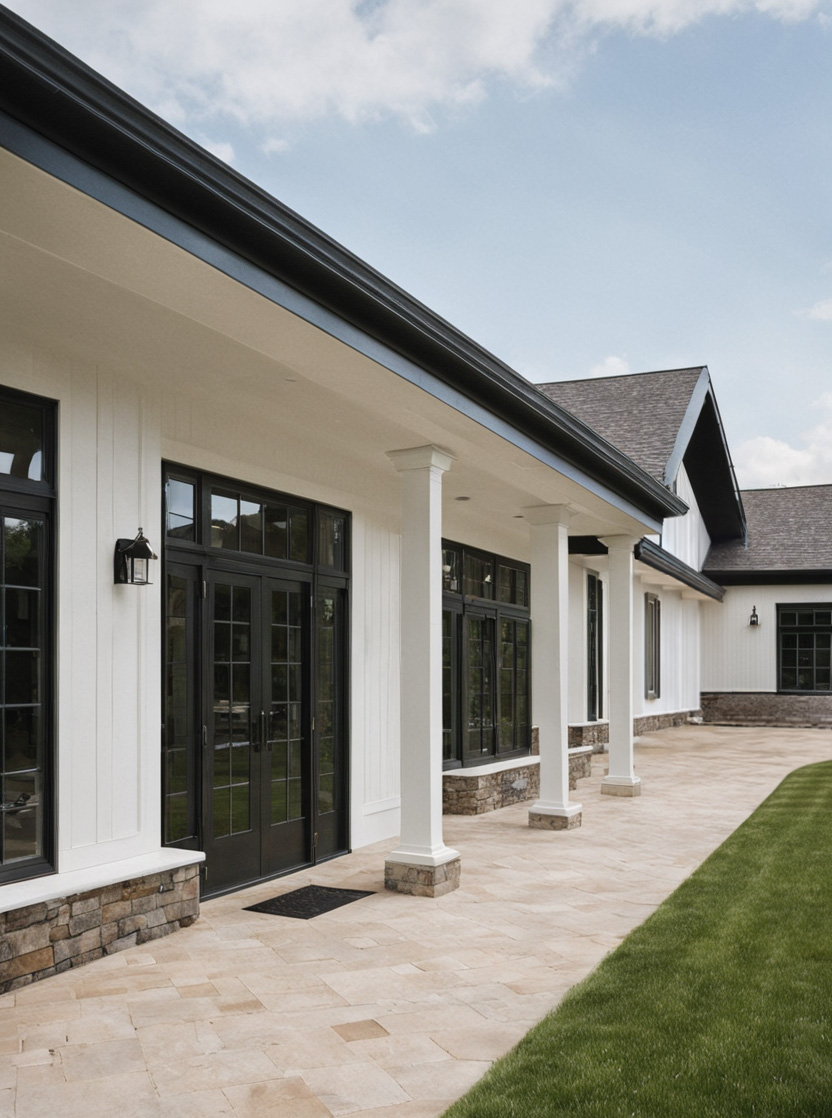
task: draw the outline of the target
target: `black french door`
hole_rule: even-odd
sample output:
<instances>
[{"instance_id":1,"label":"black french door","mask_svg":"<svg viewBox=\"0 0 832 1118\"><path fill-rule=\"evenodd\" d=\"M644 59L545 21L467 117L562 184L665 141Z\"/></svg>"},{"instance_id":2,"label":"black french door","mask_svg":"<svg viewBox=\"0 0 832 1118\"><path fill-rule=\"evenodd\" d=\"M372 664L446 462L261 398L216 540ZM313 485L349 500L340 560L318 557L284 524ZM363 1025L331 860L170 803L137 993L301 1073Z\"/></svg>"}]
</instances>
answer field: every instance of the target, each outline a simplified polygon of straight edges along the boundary
<instances>
[{"instance_id":1,"label":"black french door","mask_svg":"<svg viewBox=\"0 0 832 1118\"><path fill-rule=\"evenodd\" d=\"M202 895L218 894L343 853L348 847L346 656L347 628L347 517L343 513L171 467L166 484L165 619L166 626L163 755L164 842L206 852Z\"/></svg>"}]
</instances>

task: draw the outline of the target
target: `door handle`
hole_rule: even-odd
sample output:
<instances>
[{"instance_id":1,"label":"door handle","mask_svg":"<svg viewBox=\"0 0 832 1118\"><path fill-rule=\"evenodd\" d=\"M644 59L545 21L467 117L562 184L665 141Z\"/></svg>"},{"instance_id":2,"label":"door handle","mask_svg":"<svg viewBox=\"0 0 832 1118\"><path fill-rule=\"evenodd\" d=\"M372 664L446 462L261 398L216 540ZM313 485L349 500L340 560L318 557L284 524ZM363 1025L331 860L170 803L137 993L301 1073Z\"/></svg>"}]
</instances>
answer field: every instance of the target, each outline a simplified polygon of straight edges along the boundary
<instances>
[{"instance_id":1,"label":"door handle","mask_svg":"<svg viewBox=\"0 0 832 1118\"><path fill-rule=\"evenodd\" d=\"M262 734L262 711L260 717L251 719L250 728L250 733L252 746L255 753L260 753L262 748L263 741Z\"/></svg>"},{"instance_id":2,"label":"door handle","mask_svg":"<svg viewBox=\"0 0 832 1118\"><path fill-rule=\"evenodd\" d=\"M272 753L273 747L273 743L271 739L271 714L267 715L265 711L261 711L261 735L263 744L268 751Z\"/></svg>"}]
</instances>

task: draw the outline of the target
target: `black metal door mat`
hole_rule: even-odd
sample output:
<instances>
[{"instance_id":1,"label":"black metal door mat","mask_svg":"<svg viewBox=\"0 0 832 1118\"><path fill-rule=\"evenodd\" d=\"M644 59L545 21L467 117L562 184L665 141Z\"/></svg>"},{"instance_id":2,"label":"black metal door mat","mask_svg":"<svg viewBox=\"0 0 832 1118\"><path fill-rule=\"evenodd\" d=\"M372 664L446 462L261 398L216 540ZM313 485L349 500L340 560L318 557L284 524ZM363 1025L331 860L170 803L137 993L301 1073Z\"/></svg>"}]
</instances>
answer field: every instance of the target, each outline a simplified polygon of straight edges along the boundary
<instances>
[{"instance_id":1,"label":"black metal door mat","mask_svg":"<svg viewBox=\"0 0 832 1118\"><path fill-rule=\"evenodd\" d=\"M244 910L301 919L311 919L321 914L338 908L369 895L373 895L373 891L366 891L334 888L317 885L309 885L249 907Z\"/></svg>"}]
</instances>

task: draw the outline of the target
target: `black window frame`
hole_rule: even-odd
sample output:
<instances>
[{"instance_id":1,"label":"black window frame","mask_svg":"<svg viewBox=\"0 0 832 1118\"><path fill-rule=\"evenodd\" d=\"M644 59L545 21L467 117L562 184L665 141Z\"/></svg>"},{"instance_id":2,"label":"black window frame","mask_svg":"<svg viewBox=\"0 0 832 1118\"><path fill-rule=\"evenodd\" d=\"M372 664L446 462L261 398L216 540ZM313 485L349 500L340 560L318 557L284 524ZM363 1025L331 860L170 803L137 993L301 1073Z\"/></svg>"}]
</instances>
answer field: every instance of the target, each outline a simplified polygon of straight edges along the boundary
<instances>
[{"instance_id":1,"label":"black window frame","mask_svg":"<svg viewBox=\"0 0 832 1118\"><path fill-rule=\"evenodd\" d=\"M661 598L655 593L647 592L644 596L644 692L646 700L654 700L661 697Z\"/></svg>"},{"instance_id":2,"label":"black window frame","mask_svg":"<svg viewBox=\"0 0 832 1118\"><path fill-rule=\"evenodd\" d=\"M530 564L450 540L443 540L443 634L450 622L451 664L443 666L443 766L445 770L479 766L514 757L530 755L531 749L531 653ZM492 634L490 670L493 694L493 711L490 746L487 752L472 753L468 748L468 708L469 702L467 673L468 623L475 620L486 621ZM514 747L508 750L500 748L501 726L501 641L504 620L524 623L526 627L526 688L525 695L526 723L514 725ZM470 559L479 569L491 572L491 579L482 583L491 589L491 597L466 593L466 559ZM517 595L522 585L523 604L500 601L501 568L522 573L522 580L513 575L508 581L511 593ZM449 704L444 683L449 677L453 690ZM516 682L511 693L516 696Z\"/></svg>"},{"instance_id":3,"label":"black window frame","mask_svg":"<svg viewBox=\"0 0 832 1118\"><path fill-rule=\"evenodd\" d=\"M832 669L829 664L817 665L818 652L828 660L832 654L832 602L816 603L776 603L777 629L776 654L778 693L802 695L832 695ZM784 672L794 670L796 684L802 667L799 662L801 651L805 654L810 651L809 647L800 648L799 637L811 635L827 637L829 648L819 649L815 640L812 647L813 663L809 668L815 681L819 672L830 677L828 686L811 688L784 685ZM784 657L793 650L795 662L792 666L784 664ZM799 621L799 614L813 614L812 623ZM793 647L786 647L785 636L795 637ZM793 614L795 618L794 623L788 623L783 619ZM817 614L825 614L828 620L818 620Z\"/></svg>"},{"instance_id":4,"label":"black window frame","mask_svg":"<svg viewBox=\"0 0 832 1118\"><path fill-rule=\"evenodd\" d=\"M40 664L41 712L43 724L42 808L41 813L40 854L6 864L0 861L0 885L55 873L55 850L57 795L55 685L57 666L56 616L55 609L57 495L57 436L58 402L53 400L5 387L0 389L0 409L6 403L23 405L40 411L42 448L41 478L36 481L0 473L0 513L43 518L44 527L42 573L43 604L41 622L42 655ZM0 780L6 763L0 755ZM4 702L0 707L0 715L5 708Z\"/></svg>"}]
</instances>

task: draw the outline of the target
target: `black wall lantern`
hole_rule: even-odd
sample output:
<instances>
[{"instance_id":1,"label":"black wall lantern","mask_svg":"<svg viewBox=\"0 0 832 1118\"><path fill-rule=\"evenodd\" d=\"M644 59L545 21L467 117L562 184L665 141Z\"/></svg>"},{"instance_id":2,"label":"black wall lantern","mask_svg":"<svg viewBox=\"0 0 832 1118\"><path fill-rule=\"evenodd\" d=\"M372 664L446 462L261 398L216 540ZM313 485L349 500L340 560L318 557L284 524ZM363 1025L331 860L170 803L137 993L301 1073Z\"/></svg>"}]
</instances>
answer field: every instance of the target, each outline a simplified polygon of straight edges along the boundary
<instances>
[{"instance_id":1,"label":"black wall lantern","mask_svg":"<svg viewBox=\"0 0 832 1118\"><path fill-rule=\"evenodd\" d=\"M753 627L759 626L760 622L758 614L757 615L756 605L753 605L751 614L749 620L749 625Z\"/></svg>"},{"instance_id":2,"label":"black wall lantern","mask_svg":"<svg viewBox=\"0 0 832 1118\"><path fill-rule=\"evenodd\" d=\"M149 585L150 581L149 561L157 558L143 532L140 527L137 536L133 539L117 539L114 557L114 580L116 584Z\"/></svg>"}]
</instances>

